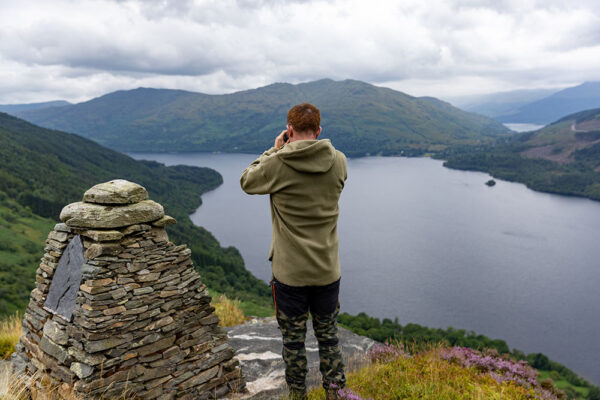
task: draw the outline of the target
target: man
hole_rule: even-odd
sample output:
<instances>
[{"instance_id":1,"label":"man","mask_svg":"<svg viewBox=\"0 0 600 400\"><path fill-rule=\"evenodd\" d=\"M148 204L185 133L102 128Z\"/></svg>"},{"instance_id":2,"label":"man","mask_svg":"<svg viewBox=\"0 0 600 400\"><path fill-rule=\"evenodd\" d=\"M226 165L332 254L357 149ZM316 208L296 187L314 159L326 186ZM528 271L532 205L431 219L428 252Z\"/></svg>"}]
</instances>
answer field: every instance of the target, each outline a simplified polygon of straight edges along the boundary
<instances>
[{"instance_id":1,"label":"man","mask_svg":"<svg viewBox=\"0 0 600 400\"><path fill-rule=\"evenodd\" d=\"M291 398L306 398L305 380L307 372L306 352L304 345L308 312L312 315L314 332L319 344L320 369L329 400L337 398L337 390L345 387L345 376L341 350L337 336L337 317L339 310L340 265L338 251L337 221L339 212L338 201L347 176L346 158L342 152L336 150L328 139L317 140L321 131L319 110L312 104L304 103L292 107L287 114L287 129L277 136L273 147L265 152L244 171L241 177L241 187L247 194L269 194L272 220L272 237L269 259L272 263L273 277L271 282L277 319L283 338L283 357L286 368L285 375Z\"/></svg>"}]
</instances>

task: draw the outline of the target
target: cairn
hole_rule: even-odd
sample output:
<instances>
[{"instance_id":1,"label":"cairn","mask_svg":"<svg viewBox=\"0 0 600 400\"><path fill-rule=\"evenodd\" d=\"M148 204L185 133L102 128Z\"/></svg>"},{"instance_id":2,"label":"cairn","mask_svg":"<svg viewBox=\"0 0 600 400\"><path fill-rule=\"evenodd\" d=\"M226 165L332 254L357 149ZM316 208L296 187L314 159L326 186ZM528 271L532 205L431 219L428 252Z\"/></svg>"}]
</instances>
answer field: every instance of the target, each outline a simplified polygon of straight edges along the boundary
<instances>
[{"instance_id":1,"label":"cairn","mask_svg":"<svg viewBox=\"0 0 600 400\"><path fill-rule=\"evenodd\" d=\"M164 226L175 223L173 217L165 216L162 205L148 199L148 193L142 186L123 180L115 180L94 186L84 194L83 201L67 205L61 212L59 224L49 233L43 257L36 275L36 285L23 319L23 333L12 360L13 371L37 377L31 388L32 397L36 398L44 386L56 386L63 397L74 394L82 398L138 397L144 399L218 399L233 389L242 390L244 385L239 366L224 330L217 325L219 320L210 304L211 299L193 266L190 249L183 245L176 246L169 240Z\"/></svg>"}]
</instances>

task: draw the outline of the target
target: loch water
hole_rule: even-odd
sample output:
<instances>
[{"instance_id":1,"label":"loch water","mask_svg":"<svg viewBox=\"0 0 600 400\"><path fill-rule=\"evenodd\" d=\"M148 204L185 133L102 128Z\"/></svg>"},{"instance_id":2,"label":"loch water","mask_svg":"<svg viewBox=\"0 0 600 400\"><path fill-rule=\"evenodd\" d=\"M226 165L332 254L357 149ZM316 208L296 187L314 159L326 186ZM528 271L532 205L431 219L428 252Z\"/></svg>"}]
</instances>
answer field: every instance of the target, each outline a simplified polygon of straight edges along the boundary
<instances>
[{"instance_id":1,"label":"loch water","mask_svg":"<svg viewBox=\"0 0 600 400\"><path fill-rule=\"evenodd\" d=\"M415 323L431 327L455 327L505 340L509 346L527 352L541 352L600 385L600 202L531 191L522 184L499 181L491 188L484 184L491 177L484 173L446 169L440 161L427 158L368 157L348 160L348 179L340 201L339 233L342 270L341 301L343 311L353 314L363 311L372 316L399 319L400 324ZM271 231L268 196L247 196L239 187L240 173L258 156L245 154L136 154L132 157L154 160L170 165L181 164L211 167L223 175L224 185L203 195L203 204L191 217L193 222L211 231L223 246L234 246L239 249L249 271L267 282L271 272L267 259Z\"/></svg>"}]
</instances>

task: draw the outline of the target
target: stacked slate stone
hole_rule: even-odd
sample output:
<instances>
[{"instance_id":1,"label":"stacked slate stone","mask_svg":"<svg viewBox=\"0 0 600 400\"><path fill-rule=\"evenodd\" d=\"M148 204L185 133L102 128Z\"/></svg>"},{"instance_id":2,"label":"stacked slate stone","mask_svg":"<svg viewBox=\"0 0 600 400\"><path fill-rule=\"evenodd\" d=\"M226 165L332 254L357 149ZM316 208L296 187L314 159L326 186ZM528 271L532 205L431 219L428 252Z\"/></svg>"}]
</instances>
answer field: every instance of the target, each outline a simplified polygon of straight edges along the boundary
<instances>
[{"instance_id":1,"label":"stacked slate stone","mask_svg":"<svg viewBox=\"0 0 600 400\"><path fill-rule=\"evenodd\" d=\"M131 396L147 399L199 399L218 398L232 390L242 390L244 385L238 364L224 330L217 326L219 320L210 304L211 299L192 264L191 251L184 245L177 246L170 242L164 227L176 221L165 214L161 205L149 200L145 188L121 179L94 186L84 194L83 202L69 204L61 211L60 222L48 236L47 245L36 276L36 284L23 320L23 334L12 360L14 372L40 377L31 388L33 397L47 384L57 385L63 396L74 394L84 398L105 398Z\"/></svg>"}]
</instances>

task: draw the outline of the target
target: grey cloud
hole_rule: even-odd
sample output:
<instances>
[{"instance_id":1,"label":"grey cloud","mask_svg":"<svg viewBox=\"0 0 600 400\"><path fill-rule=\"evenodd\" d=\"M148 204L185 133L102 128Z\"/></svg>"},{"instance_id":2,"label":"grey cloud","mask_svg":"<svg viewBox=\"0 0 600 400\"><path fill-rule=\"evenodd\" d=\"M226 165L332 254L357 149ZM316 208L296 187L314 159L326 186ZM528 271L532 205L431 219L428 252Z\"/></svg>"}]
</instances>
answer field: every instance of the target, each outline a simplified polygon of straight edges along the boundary
<instances>
[{"instance_id":1,"label":"grey cloud","mask_svg":"<svg viewBox=\"0 0 600 400\"><path fill-rule=\"evenodd\" d=\"M100 94L115 88L155 85L216 93L255 87L277 81L297 82L328 77L336 79L358 79L374 83L409 81L429 89L442 80L461 94L487 87L540 85L547 86L572 80L599 79L595 71L600 69L600 7L597 2L585 0L569 7L558 1L485 0L425 2L419 0L368 2L338 0L324 1L244 0L202 1L113 1L81 2L58 0L50 5L23 0L23 3L0 3L0 82L16 78L7 66L21 70L22 93L34 93L38 84L41 92L66 85L74 89L58 91L74 98L78 89L87 95ZM0 83L0 87L15 93L19 88ZM467 87L463 82L481 82L481 78L487 83ZM585 60L585 66L575 60Z\"/></svg>"}]
</instances>

